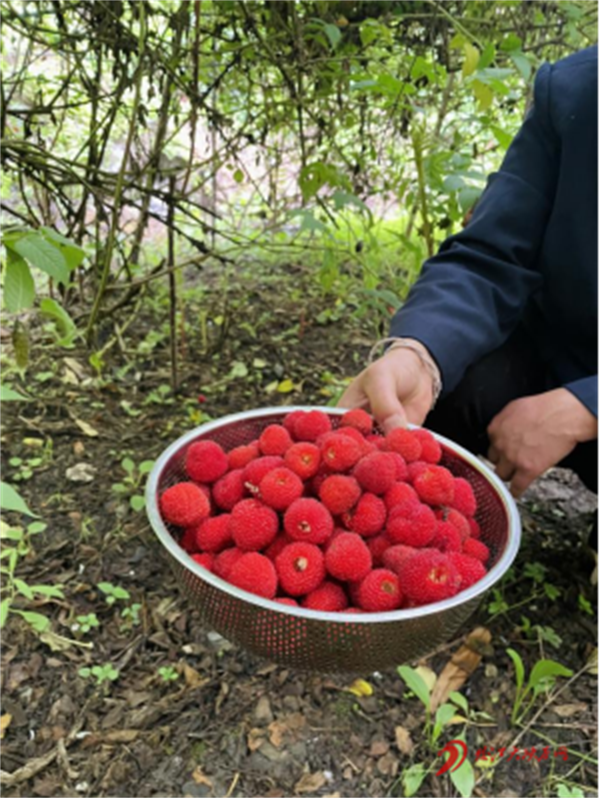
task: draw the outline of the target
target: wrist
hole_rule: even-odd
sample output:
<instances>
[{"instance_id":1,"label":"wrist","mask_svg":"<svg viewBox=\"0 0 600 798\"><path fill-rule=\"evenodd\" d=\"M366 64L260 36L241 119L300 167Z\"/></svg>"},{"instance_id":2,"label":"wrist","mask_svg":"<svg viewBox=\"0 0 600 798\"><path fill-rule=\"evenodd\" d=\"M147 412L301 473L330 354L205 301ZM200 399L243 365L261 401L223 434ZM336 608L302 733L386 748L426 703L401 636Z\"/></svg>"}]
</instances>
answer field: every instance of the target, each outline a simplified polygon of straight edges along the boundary
<instances>
[{"instance_id":1,"label":"wrist","mask_svg":"<svg viewBox=\"0 0 600 798\"><path fill-rule=\"evenodd\" d=\"M576 443L584 443L598 438L598 420L592 413L572 392L565 388L559 388L549 393L555 395L561 418L565 429Z\"/></svg>"},{"instance_id":2,"label":"wrist","mask_svg":"<svg viewBox=\"0 0 600 798\"><path fill-rule=\"evenodd\" d=\"M373 361L379 347L388 346L383 355L387 357L399 352L411 355L401 358L407 362L418 361L420 381L425 378L431 397L429 410L433 408L442 390L441 374L438 366L428 349L418 340L410 338L387 338L379 341L372 349L369 356L369 362Z\"/></svg>"}]
</instances>

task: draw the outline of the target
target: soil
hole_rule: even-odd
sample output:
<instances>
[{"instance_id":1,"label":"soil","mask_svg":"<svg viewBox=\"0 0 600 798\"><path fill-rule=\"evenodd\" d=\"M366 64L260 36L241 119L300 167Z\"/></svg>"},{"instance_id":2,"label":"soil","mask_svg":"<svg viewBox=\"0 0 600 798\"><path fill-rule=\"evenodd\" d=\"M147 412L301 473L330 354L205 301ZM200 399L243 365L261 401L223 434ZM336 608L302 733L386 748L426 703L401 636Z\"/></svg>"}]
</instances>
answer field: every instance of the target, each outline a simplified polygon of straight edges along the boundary
<instances>
[{"instance_id":1,"label":"soil","mask_svg":"<svg viewBox=\"0 0 600 798\"><path fill-rule=\"evenodd\" d=\"M169 332L158 314L137 317L120 352L113 348L100 375L93 371L84 348L57 352L36 347L23 384L34 401L6 404L4 414L4 479L14 483L47 525L18 565L17 575L28 584L63 585L64 598L16 597L14 607L44 614L51 620L51 634L36 634L12 611L5 628L2 654L3 704L3 782L6 796L372 796L404 796L406 779L420 762L429 771L415 795L457 795L448 775L435 776L441 762L436 753L464 730L472 764L484 746L507 750L501 759L476 761L474 795L527 796L567 794L597 795L596 615L593 558L586 543L597 501L571 473L556 469L537 482L520 503L525 538L513 569L451 642L412 666L424 666L439 675L470 632L484 626L491 638L480 649L481 660L459 690L468 702L468 717L446 728L434 745L428 737L425 710L394 669L362 677L307 674L259 660L200 624L198 613L180 592L143 513L132 510L128 495L142 490L133 486L118 494L111 486L124 482L123 458L139 463L156 457L176 437L207 419L260 406L328 403L346 378L358 372L377 333L360 303L331 299L303 286L303 271L298 269L285 290L268 276L223 292L191 291L185 303L186 339L179 342L179 391L170 392ZM539 659L552 659L573 670L573 679L559 678L551 692L542 692L519 725L510 722L515 696L515 668L506 649L519 651L528 674ZM81 668L111 664L119 677L99 683L78 673ZM108 604L99 583L125 588L130 597ZM14 482L25 467L11 458L39 459L30 478ZM77 618L95 613L99 625L82 634ZM26 517L10 516L13 526L30 522ZM526 754L533 746L541 760Z\"/></svg>"}]
</instances>

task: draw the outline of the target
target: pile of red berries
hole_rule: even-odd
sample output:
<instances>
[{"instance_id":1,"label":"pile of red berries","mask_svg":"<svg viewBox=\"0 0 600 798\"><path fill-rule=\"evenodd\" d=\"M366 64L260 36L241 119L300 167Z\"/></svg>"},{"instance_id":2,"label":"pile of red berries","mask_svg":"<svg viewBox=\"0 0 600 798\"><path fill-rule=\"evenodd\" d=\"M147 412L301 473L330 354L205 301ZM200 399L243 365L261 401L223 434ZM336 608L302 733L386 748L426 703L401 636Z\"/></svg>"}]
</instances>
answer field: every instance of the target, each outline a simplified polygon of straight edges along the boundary
<instances>
[{"instance_id":1,"label":"pile of red berries","mask_svg":"<svg viewBox=\"0 0 600 798\"><path fill-rule=\"evenodd\" d=\"M163 520L182 529L180 544L200 565L239 588L279 602L321 611L372 612L419 606L445 599L474 584L485 575L490 552L480 538L480 529L474 518L477 503L470 483L439 464L443 452L432 434L423 429L395 429L385 437L374 433L373 418L361 409L345 412L334 431L330 416L319 410L290 412L280 423L267 426L258 439L227 452L214 441L202 440L190 445L185 453L185 469L189 480L166 489L159 498Z\"/></svg>"}]
</instances>

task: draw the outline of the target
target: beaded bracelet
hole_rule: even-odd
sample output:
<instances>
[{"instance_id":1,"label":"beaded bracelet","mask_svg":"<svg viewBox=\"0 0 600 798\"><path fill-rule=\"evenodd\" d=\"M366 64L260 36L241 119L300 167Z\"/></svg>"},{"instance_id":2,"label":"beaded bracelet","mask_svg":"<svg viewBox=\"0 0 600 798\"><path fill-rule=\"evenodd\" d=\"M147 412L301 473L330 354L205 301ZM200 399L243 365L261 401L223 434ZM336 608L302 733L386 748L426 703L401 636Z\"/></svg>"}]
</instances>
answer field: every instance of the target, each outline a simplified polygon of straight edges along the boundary
<instances>
[{"instance_id":1,"label":"beaded bracelet","mask_svg":"<svg viewBox=\"0 0 600 798\"><path fill-rule=\"evenodd\" d=\"M390 345L383 354L393 350L402 348L407 349L415 353L429 374L432 380L432 392L433 396L430 410L434 407L441 393L443 388L440 371L437 365L422 344L411 339L397 338L386 338L377 342L372 348L369 354L369 363L376 359L378 349L383 346Z\"/></svg>"}]
</instances>

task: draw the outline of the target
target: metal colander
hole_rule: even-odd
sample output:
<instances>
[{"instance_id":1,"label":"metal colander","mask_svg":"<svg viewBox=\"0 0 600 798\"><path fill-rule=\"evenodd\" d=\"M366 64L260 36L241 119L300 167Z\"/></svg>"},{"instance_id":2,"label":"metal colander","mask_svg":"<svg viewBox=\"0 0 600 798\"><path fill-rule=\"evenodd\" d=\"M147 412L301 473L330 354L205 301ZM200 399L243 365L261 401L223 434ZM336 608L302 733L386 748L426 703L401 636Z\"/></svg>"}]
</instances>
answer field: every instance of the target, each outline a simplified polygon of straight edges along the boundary
<instances>
[{"instance_id":1,"label":"metal colander","mask_svg":"<svg viewBox=\"0 0 600 798\"><path fill-rule=\"evenodd\" d=\"M236 588L194 562L178 544L179 530L164 523L158 509L159 496L168 487L187 478L184 469L185 453L189 445L203 438L218 442L226 451L256 439L268 424L280 423L285 415L295 410L322 410L331 416L334 428L345 410L325 407L268 408L231 415L204 425L180 437L158 459L149 477L146 492L146 503L149 520L165 551L179 583L200 613L205 625L257 655L280 664L306 670L325 672L371 673L423 656L453 636L475 609L482 597L505 573L514 559L520 544L521 526L515 503L502 482L477 458L461 447L436 434L443 450L442 463L457 476L466 477L472 486L478 503L476 518L481 527L482 539L492 551L488 574L480 581L452 598L423 607L380 613L350 614L315 611L277 603Z\"/></svg>"}]
</instances>

